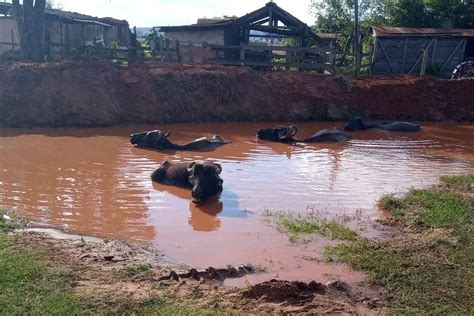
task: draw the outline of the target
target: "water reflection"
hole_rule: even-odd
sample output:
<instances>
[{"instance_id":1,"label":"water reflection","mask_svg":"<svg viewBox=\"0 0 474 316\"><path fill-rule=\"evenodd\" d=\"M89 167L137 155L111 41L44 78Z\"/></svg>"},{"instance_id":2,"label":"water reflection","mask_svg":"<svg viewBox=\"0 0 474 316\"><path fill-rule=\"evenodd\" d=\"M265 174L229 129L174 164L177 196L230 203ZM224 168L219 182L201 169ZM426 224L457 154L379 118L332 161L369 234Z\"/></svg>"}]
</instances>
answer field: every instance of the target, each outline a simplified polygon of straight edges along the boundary
<instances>
[{"instance_id":1,"label":"water reflection","mask_svg":"<svg viewBox=\"0 0 474 316\"><path fill-rule=\"evenodd\" d=\"M309 205L334 217L361 212L364 217L377 218L376 201L384 193L396 191L403 192L414 186L432 185L440 174L457 174L474 170L474 128L470 125L444 124L426 124L422 133L412 134L366 131L354 133L352 141L342 144L300 144L292 145L259 141L255 139L256 129L278 125L269 124L181 124L166 126L136 126L96 129L0 130L0 204L21 208L26 216L38 222L47 223L76 232L114 238L121 238L137 242L155 242L167 253L180 259L205 265L237 263L251 260L258 252L261 259L267 259L270 247L275 254L291 256L286 249L286 240L262 222L260 214L266 209L305 212ZM224 190L219 198L198 207L190 202L191 192L185 189L153 183L149 175L163 160L189 161L207 159L221 163L223 167ZM211 152L164 152L135 148L128 143L130 133L151 129L171 130L174 142L181 143L203 136L218 134L232 143ZM344 124L326 123L298 124L301 136L310 135L321 129Z\"/></svg>"}]
</instances>

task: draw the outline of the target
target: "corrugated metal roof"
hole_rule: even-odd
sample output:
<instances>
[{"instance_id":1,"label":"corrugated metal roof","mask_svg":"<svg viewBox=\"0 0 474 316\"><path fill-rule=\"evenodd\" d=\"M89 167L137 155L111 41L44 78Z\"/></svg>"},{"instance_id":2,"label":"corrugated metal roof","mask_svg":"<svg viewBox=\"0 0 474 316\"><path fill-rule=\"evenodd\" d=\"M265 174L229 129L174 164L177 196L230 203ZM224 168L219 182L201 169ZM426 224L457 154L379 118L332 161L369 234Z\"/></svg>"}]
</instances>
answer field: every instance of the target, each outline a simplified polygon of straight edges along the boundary
<instances>
[{"instance_id":1,"label":"corrugated metal roof","mask_svg":"<svg viewBox=\"0 0 474 316\"><path fill-rule=\"evenodd\" d=\"M445 36L468 37L474 37L474 29L465 29L443 28L417 28L395 27L383 27L373 26L372 29L373 35L376 37L382 37L405 36Z\"/></svg>"},{"instance_id":2,"label":"corrugated metal roof","mask_svg":"<svg viewBox=\"0 0 474 316\"><path fill-rule=\"evenodd\" d=\"M223 22L237 19L237 17L222 17L218 18L200 18L198 19L196 24L211 24Z\"/></svg>"}]
</instances>

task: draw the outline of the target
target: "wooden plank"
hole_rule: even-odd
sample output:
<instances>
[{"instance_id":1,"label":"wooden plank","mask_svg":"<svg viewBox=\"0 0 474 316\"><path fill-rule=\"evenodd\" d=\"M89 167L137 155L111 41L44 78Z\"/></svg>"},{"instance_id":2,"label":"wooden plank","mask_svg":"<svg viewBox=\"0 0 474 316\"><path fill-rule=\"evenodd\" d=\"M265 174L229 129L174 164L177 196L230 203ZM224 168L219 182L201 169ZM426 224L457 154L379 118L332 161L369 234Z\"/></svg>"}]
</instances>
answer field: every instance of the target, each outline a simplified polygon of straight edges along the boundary
<instances>
[{"instance_id":1,"label":"wooden plank","mask_svg":"<svg viewBox=\"0 0 474 316\"><path fill-rule=\"evenodd\" d=\"M239 58L240 63L243 64L245 63L245 49L241 48Z\"/></svg>"},{"instance_id":2,"label":"wooden plank","mask_svg":"<svg viewBox=\"0 0 474 316\"><path fill-rule=\"evenodd\" d=\"M394 70L392 66L389 58L385 52L384 47L382 41L379 41L379 46L385 58L386 59L390 69L391 73L393 74L395 73Z\"/></svg>"},{"instance_id":3,"label":"wooden plank","mask_svg":"<svg viewBox=\"0 0 474 316\"><path fill-rule=\"evenodd\" d=\"M160 43L160 63L164 63L165 57L165 51L164 53L165 49L165 44L163 40L160 40L159 45Z\"/></svg>"},{"instance_id":4,"label":"wooden plank","mask_svg":"<svg viewBox=\"0 0 474 316\"><path fill-rule=\"evenodd\" d=\"M268 51L270 50L275 51L298 52L302 52L318 54L336 53L337 51L336 49L326 48L320 49L322 48L317 48L295 47L271 46L244 45L216 45L212 44L207 46L211 49L222 50L240 50L242 47L247 50L254 51Z\"/></svg>"},{"instance_id":5,"label":"wooden plank","mask_svg":"<svg viewBox=\"0 0 474 316\"><path fill-rule=\"evenodd\" d=\"M402 74L404 73L404 69L405 65L407 52L408 42L408 38L405 38L404 41L404 46L402 59L401 66L400 70L401 69L400 73Z\"/></svg>"},{"instance_id":6,"label":"wooden plank","mask_svg":"<svg viewBox=\"0 0 474 316\"><path fill-rule=\"evenodd\" d=\"M409 74L413 73L412 72L416 67L423 57L425 50L429 49L433 42L434 42L434 37L429 43L422 51L419 55L419 56L416 61L410 69L408 73Z\"/></svg>"},{"instance_id":7,"label":"wooden plank","mask_svg":"<svg viewBox=\"0 0 474 316\"><path fill-rule=\"evenodd\" d=\"M295 67L317 69L322 69L326 70L331 68L329 64L323 63L309 63L293 62L289 63L267 62L262 62L246 60L243 66L256 66L279 67ZM231 65L238 66L243 64L239 60L219 59L209 59L208 62L210 64Z\"/></svg>"},{"instance_id":8,"label":"wooden plank","mask_svg":"<svg viewBox=\"0 0 474 316\"><path fill-rule=\"evenodd\" d=\"M170 61L171 54L170 47L170 41L171 40L167 39L165 41L166 52L166 56L165 60L168 64Z\"/></svg>"},{"instance_id":9,"label":"wooden plank","mask_svg":"<svg viewBox=\"0 0 474 316\"><path fill-rule=\"evenodd\" d=\"M15 30L11 29L11 42L12 50L14 53L15 49L15 42L14 35L14 31Z\"/></svg>"},{"instance_id":10,"label":"wooden plank","mask_svg":"<svg viewBox=\"0 0 474 316\"><path fill-rule=\"evenodd\" d=\"M193 45L191 41L188 41L188 46L189 52L188 50L189 56L189 61L192 65L194 62L193 49Z\"/></svg>"},{"instance_id":11,"label":"wooden plank","mask_svg":"<svg viewBox=\"0 0 474 316\"><path fill-rule=\"evenodd\" d=\"M202 45L203 49L203 57L202 61L204 65L205 64L208 62L208 48L209 50L208 46L209 46L207 42L204 41Z\"/></svg>"},{"instance_id":12,"label":"wooden plank","mask_svg":"<svg viewBox=\"0 0 474 316\"><path fill-rule=\"evenodd\" d=\"M425 75L428 61L429 53L429 49L425 49L423 53L422 64L421 69L420 76L424 76Z\"/></svg>"},{"instance_id":13,"label":"wooden plank","mask_svg":"<svg viewBox=\"0 0 474 316\"><path fill-rule=\"evenodd\" d=\"M442 72L445 67L448 63L455 53L464 42L464 46L465 45L466 39L464 39L460 41L459 42L456 47L455 47L447 58L442 65L440 69L440 72Z\"/></svg>"},{"instance_id":14,"label":"wooden plank","mask_svg":"<svg viewBox=\"0 0 474 316\"><path fill-rule=\"evenodd\" d=\"M431 59L431 64L433 65L435 63L436 59L437 49L438 44L438 40L439 39L435 38L433 46L432 54Z\"/></svg>"},{"instance_id":15,"label":"wooden plank","mask_svg":"<svg viewBox=\"0 0 474 316\"><path fill-rule=\"evenodd\" d=\"M175 49L177 58L177 63L180 64L181 64L181 58L180 47L180 43L177 39L175 42L176 47L175 45Z\"/></svg>"}]
</instances>

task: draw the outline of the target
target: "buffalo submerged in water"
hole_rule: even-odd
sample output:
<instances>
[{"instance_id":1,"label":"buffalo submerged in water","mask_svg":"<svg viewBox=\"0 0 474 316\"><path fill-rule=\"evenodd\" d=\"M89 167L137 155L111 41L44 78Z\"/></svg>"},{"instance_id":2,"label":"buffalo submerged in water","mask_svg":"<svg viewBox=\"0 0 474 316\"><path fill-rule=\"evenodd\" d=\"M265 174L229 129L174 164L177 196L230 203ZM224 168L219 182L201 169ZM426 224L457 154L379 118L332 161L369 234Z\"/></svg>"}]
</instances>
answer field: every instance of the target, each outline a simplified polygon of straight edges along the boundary
<instances>
[{"instance_id":1,"label":"buffalo submerged in water","mask_svg":"<svg viewBox=\"0 0 474 316\"><path fill-rule=\"evenodd\" d=\"M212 150L222 146L230 143L223 140L221 136L215 135L211 138L203 137L182 145L176 144L168 139L170 132L165 133L160 130L154 130L152 131L144 132L132 134L130 137L130 142L138 147L151 148L162 150L184 150L191 151L208 150Z\"/></svg>"},{"instance_id":2,"label":"buffalo submerged in water","mask_svg":"<svg viewBox=\"0 0 474 316\"><path fill-rule=\"evenodd\" d=\"M383 122L378 124L368 125L364 123L362 119L358 118L353 120L349 121L345 128L346 131L356 131L372 129L389 131L400 132L417 132L421 131L420 125L412 123L400 121L393 121Z\"/></svg>"},{"instance_id":3,"label":"buffalo submerged in water","mask_svg":"<svg viewBox=\"0 0 474 316\"><path fill-rule=\"evenodd\" d=\"M152 181L169 185L172 185L185 188L190 188L192 191L192 202L198 204L203 202L213 196L220 194L223 189L223 181L219 176L222 171L221 165L219 164L207 161L183 162L176 163L168 161L164 161L152 174L151 177Z\"/></svg>"},{"instance_id":4,"label":"buffalo submerged in water","mask_svg":"<svg viewBox=\"0 0 474 316\"><path fill-rule=\"evenodd\" d=\"M324 129L302 140L298 140L293 138L297 132L297 128L294 126L284 127L286 126L279 126L274 128L259 129L257 133L257 138L263 140L283 142L291 143L296 142L313 143L318 142L339 142L346 141L352 138L340 128Z\"/></svg>"},{"instance_id":5,"label":"buffalo submerged in water","mask_svg":"<svg viewBox=\"0 0 474 316\"><path fill-rule=\"evenodd\" d=\"M280 126L273 128L269 128L259 129L257 132L257 138L263 140L275 141L282 142L293 142L296 140L292 137L295 136L298 130L295 126Z\"/></svg>"}]
</instances>

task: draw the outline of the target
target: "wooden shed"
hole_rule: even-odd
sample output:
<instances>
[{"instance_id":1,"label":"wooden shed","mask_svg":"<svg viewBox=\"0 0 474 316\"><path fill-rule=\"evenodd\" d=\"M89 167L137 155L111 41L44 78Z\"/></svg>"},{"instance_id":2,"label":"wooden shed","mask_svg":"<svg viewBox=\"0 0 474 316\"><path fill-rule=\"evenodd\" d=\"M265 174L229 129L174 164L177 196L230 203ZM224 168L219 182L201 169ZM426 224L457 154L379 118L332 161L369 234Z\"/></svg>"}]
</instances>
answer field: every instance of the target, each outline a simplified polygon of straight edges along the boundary
<instances>
[{"instance_id":1,"label":"wooden shed","mask_svg":"<svg viewBox=\"0 0 474 316\"><path fill-rule=\"evenodd\" d=\"M111 47L113 42L121 47L128 48L130 45L130 31L128 22L125 20L120 20L112 18L100 18L73 12L59 10L45 9L45 41L48 51L46 54L50 55L51 59L62 59L75 49L79 49L87 45L100 45L104 47ZM8 3L0 3L0 54L19 50L20 42L16 19L11 15L12 9L12 4Z\"/></svg>"},{"instance_id":2,"label":"wooden shed","mask_svg":"<svg viewBox=\"0 0 474 316\"><path fill-rule=\"evenodd\" d=\"M474 29L444 29L422 28L387 27L371 27L371 32L374 39L373 53L371 63L371 74L411 74L415 75L420 74L424 54L427 59L427 73L437 73L444 77L450 77L455 67L462 62L468 60L474 60Z\"/></svg>"}]
</instances>

